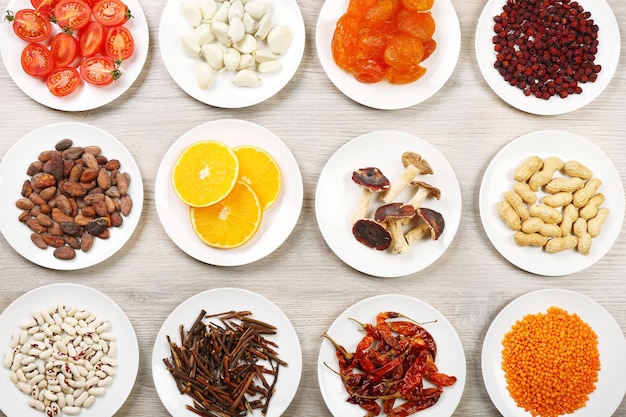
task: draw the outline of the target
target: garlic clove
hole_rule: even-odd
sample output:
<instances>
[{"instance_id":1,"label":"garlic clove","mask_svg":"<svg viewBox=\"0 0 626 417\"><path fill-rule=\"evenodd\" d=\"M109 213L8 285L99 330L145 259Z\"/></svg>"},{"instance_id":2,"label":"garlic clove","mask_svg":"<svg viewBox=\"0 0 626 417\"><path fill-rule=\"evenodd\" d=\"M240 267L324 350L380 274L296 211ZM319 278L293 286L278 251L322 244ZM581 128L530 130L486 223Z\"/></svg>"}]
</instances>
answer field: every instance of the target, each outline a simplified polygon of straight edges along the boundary
<instances>
[{"instance_id":1,"label":"garlic clove","mask_svg":"<svg viewBox=\"0 0 626 417\"><path fill-rule=\"evenodd\" d=\"M236 18L231 20L228 28L227 35L231 44L241 41L244 37L246 33L245 32L245 28L242 20Z\"/></svg>"},{"instance_id":2,"label":"garlic clove","mask_svg":"<svg viewBox=\"0 0 626 417\"><path fill-rule=\"evenodd\" d=\"M277 60L272 60L274 61L267 61L260 63L259 64L257 69L259 73L267 73L276 71L282 67L281 62Z\"/></svg>"},{"instance_id":3,"label":"garlic clove","mask_svg":"<svg viewBox=\"0 0 626 417\"><path fill-rule=\"evenodd\" d=\"M292 34L289 26L285 25L281 25L273 28L271 30L268 34L266 40L269 48L273 53L278 54L284 54L287 49L288 48L292 38Z\"/></svg>"},{"instance_id":4,"label":"garlic clove","mask_svg":"<svg viewBox=\"0 0 626 417\"><path fill-rule=\"evenodd\" d=\"M258 22L258 26L257 30L254 35L257 40L265 40L273 26L271 21L272 17L270 13L266 13L266 14L262 16Z\"/></svg>"},{"instance_id":5,"label":"garlic clove","mask_svg":"<svg viewBox=\"0 0 626 417\"><path fill-rule=\"evenodd\" d=\"M209 43L215 40L216 38L211 29L211 25L207 23L203 23L197 27L194 31L193 36L192 36L196 43L201 46Z\"/></svg>"},{"instance_id":6,"label":"garlic clove","mask_svg":"<svg viewBox=\"0 0 626 417\"><path fill-rule=\"evenodd\" d=\"M244 10L244 6L241 0L234 0L236 1L232 2L229 8L228 13L228 21L230 22L235 19L241 20L243 18Z\"/></svg>"},{"instance_id":7,"label":"garlic clove","mask_svg":"<svg viewBox=\"0 0 626 417\"><path fill-rule=\"evenodd\" d=\"M199 6L196 4L186 1L181 3L180 7L183 15L189 24L194 28L198 26L202 23L202 13Z\"/></svg>"},{"instance_id":8,"label":"garlic clove","mask_svg":"<svg viewBox=\"0 0 626 417\"><path fill-rule=\"evenodd\" d=\"M243 54L250 54L257 49L257 41L252 34L245 34L243 38L239 41L234 43L233 47Z\"/></svg>"},{"instance_id":9,"label":"garlic clove","mask_svg":"<svg viewBox=\"0 0 626 417\"><path fill-rule=\"evenodd\" d=\"M252 55L257 63L260 63L275 60L277 59L276 55L269 50L267 49L258 49L254 51L253 50Z\"/></svg>"},{"instance_id":10,"label":"garlic clove","mask_svg":"<svg viewBox=\"0 0 626 417\"><path fill-rule=\"evenodd\" d=\"M218 10L218 5L216 0L200 0L199 5L202 15L203 21L210 21Z\"/></svg>"},{"instance_id":11,"label":"garlic clove","mask_svg":"<svg viewBox=\"0 0 626 417\"><path fill-rule=\"evenodd\" d=\"M247 53L241 55L239 64L237 68L237 70L248 69L254 68L256 66L256 62L251 54Z\"/></svg>"},{"instance_id":12,"label":"garlic clove","mask_svg":"<svg viewBox=\"0 0 626 417\"><path fill-rule=\"evenodd\" d=\"M244 10L252 17L256 20L259 20L266 14L270 11L271 7L270 3L263 1L252 1L244 4Z\"/></svg>"},{"instance_id":13,"label":"garlic clove","mask_svg":"<svg viewBox=\"0 0 626 417\"><path fill-rule=\"evenodd\" d=\"M183 50L185 54L191 57L199 57L201 54L201 48L199 44L191 37L187 35L183 35L181 38L181 45Z\"/></svg>"},{"instance_id":14,"label":"garlic clove","mask_svg":"<svg viewBox=\"0 0 626 417\"><path fill-rule=\"evenodd\" d=\"M221 5L219 5L218 9L214 15L211 20L213 22L222 22L227 23L228 21L228 12L230 7L230 3L228 1L224 1Z\"/></svg>"},{"instance_id":15,"label":"garlic clove","mask_svg":"<svg viewBox=\"0 0 626 417\"><path fill-rule=\"evenodd\" d=\"M206 89L210 87L213 83L215 76L215 70L206 62L199 61L196 65L195 69L196 71L196 77L198 85L201 89Z\"/></svg>"},{"instance_id":16,"label":"garlic clove","mask_svg":"<svg viewBox=\"0 0 626 417\"><path fill-rule=\"evenodd\" d=\"M228 34L229 28L228 23L223 22L219 21L211 22L211 30L215 37L217 38L218 42L226 47L230 47L232 43L231 39Z\"/></svg>"},{"instance_id":17,"label":"garlic clove","mask_svg":"<svg viewBox=\"0 0 626 417\"><path fill-rule=\"evenodd\" d=\"M255 87L259 86L261 82L261 78L259 76L256 71L248 69L244 69L237 72L233 77L232 81L235 86L242 87Z\"/></svg>"},{"instance_id":18,"label":"garlic clove","mask_svg":"<svg viewBox=\"0 0 626 417\"><path fill-rule=\"evenodd\" d=\"M246 32L246 33L251 34L255 33L258 28L258 23L249 13L245 12L242 18Z\"/></svg>"},{"instance_id":19,"label":"garlic clove","mask_svg":"<svg viewBox=\"0 0 626 417\"><path fill-rule=\"evenodd\" d=\"M232 71L236 71L239 65L241 57L241 53L237 49L233 48L229 48L224 51L223 58L224 66L227 70Z\"/></svg>"},{"instance_id":20,"label":"garlic clove","mask_svg":"<svg viewBox=\"0 0 626 417\"><path fill-rule=\"evenodd\" d=\"M224 67L223 55L224 55L223 49L220 45L215 43L205 45L201 46L202 54L208 64L215 70L219 70Z\"/></svg>"}]
</instances>

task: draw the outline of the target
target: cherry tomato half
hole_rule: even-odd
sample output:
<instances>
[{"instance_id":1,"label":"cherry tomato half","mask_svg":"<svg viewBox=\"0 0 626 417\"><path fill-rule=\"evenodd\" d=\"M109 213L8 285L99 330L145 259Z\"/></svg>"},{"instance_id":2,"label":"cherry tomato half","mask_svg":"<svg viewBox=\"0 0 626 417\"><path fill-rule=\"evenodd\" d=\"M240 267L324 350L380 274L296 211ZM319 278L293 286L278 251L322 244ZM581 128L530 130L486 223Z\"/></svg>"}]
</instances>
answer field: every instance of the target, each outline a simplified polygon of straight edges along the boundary
<instances>
[{"instance_id":1,"label":"cherry tomato half","mask_svg":"<svg viewBox=\"0 0 626 417\"><path fill-rule=\"evenodd\" d=\"M40 12L42 16L46 18L52 15L55 6L59 0L31 0L31 5L32 3L33 8Z\"/></svg>"},{"instance_id":2,"label":"cherry tomato half","mask_svg":"<svg viewBox=\"0 0 626 417\"><path fill-rule=\"evenodd\" d=\"M78 44L76 39L71 35L64 32L60 32L52 38L50 49L55 67L65 67L70 65L75 60L78 55Z\"/></svg>"},{"instance_id":3,"label":"cherry tomato half","mask_svg":"<svg viewBox=\"0 0 626 417\"><path fill-rule=\"evenodd\" d=\"M81 83L81 78L77 70L71 67L57 68L47 77L47 87L52 94L59 97L68 95L75 91Z\"/></svg>"},{"instance_id":4,"label":"cherry tomato half","mask_svg":"<svg viewBox=\"0 0 626 417\"><path fill-rule=\"evenodd\" d=\"M49 19L45 18L41 13L33 9L22 9L13 14L9 12L6 19L13 22L13 29L19 38L28 42L41 42L48 38L51 32L51 27Z\"/></svg>"},{"instance_id":5,"label":"cherry tomato half","mask_svg":"<svg viewBox=\"0 0 626 417\"><path fill-rule=\"evenodd\" d=\"M108 30L104 48L107 55L114 60L125 60L132 56L134 49L134 40L130 31L124 26L115 26Z\"/></svg>"},{"instance_id":6,"label":"cherry tomato half","mask_svg":"<svg viewBox=\"0 0 626 417\"><path fill-rule=\"evenodd\" d=\"M119 78L120 73L112 59L107 56L99 55L95 56L89 57L82 62L79 69L81 77L88 83L99 86L104 86L109 84L114 80Z\"/></svg>"},{"instance_id":7,"label":"cherry tomato half","mask_svg":"<svg viewBox=\"0 0 626 417\"><path fill-rule=\"evenodd\" d=\"M92 9L92 13L95 19L106 26L116 26L125 23L130 17L130 12L126 4L119 0L100 0Z\"/></svg>"},{"instance_id":8,"label":"cherry tomato half","mask_svg":"<svg viewBox=\"0 0 626 417\"><path fill-rule=\"evenodd\" d=\"M53 69L53 59L52 54L47 47L38 43L29 43L24 49L21 55L21 64L24 71L31 76L47 76Z\"/></svg>"},{"instance_id":9,"label":"cherry tomato half","mask_svg":"<svg viewBox=\"0 0 626 417\"><path fill-rule=\"evenodd\" d=\"M106 31L105 27L100 23L98 21L92 20L84 28L79 31L79 43L81 55L85 57L95 55L101 51L105 41Z\"/></svg>"},{"instance_id":10,"label":"cherry tomato half","mask_svg":"<svg viewBox=\"0 0 626 417\"><path fill-rule=\"evenodd\" d=\"M88 4L81 0L62 0L54 7L54 15L60 27L64 29L70 28L73 30L78 30L87 25L91 18L91 9Z\"/></svg>"}]
</instances>

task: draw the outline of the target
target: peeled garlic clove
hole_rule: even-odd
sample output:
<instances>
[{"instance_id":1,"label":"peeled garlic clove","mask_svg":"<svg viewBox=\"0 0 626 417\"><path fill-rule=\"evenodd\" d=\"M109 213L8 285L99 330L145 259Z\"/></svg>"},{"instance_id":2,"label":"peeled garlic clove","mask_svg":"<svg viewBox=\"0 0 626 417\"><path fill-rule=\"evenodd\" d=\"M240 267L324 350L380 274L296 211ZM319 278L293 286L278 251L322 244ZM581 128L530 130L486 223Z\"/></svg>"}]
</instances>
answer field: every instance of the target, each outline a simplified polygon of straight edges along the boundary
<instances>
[{"instance_id":1,"label":"peeled garlic clove","mask_svg":"<svg viewBox=\"0 0 626 417\"><path fill-rule=\"evenodd\" d=\"M233 47L243 54L250 54L257 49L257 40L250 34L245 34L243 38L239 41L234 43Z\"/></svg>"},{"instance_id":2,"label":"peeled garlic clove","mask_svg":"<svg viewBox=\"0 0 626 417\"><path fill-rule=\"evenodd\" d=\"M214 15L211 20L213 22L224 22L224 23L228 22L228 12L230 7L230 3L228 1L224 1L221 5L219 5L218 9Z\"/></svg>"},{"instance_id":3,"label":"peeled garlic clove","mask_svg":"<svg viewBox=\"0 0 626 417\"><path fill-rule=\"evenodd\" d=\"M243 17L244 12L244 8L243 3L239 0L234 0L236 1L232 2L228 11L228 21L230 22L235 19L241 20Z\"/></svg>"},{"instance_id":4,"label":"peeled garlic clove","mask_svg":"<svg viewBox=\"0 0 626 417\"><path fill-rule=\"evenodd\" d=\"M185 53L186 54L191 57L199 57L201 54L201 47L194 39L187 35L183 35L181 38L181 42L182 48Z\"/></svg>"},{"instance_id":5,"label":"peeled garlic clove","mask_svg":"<svg viewBox=\"0 0 626 417\"><path fill-rule=\"evenodd\" d=\"M287 49L290 43L292 38L292 34L290 28L286 25L280 25L282 26L277 26L271 29L266 39L268 46L273 53L278 54L283 54Z\"/></svg>"},{"instance_id":6,"label":"peeled garlic clove","mask_svg":"<svg viewBox=\"0 0 626 417\"><path fill-rule=\"evenodd\" d=\"M267 36L272 28L271 15L270 13L265 13L258 22L258 26L257 30L254 35L257 40L264 40Z\"/></svg>"},{"instance_id":7,"label":"peeled garlic clove","mask_svg":"<svg viewBox=\"0 0 626 417\"><path fill-rule=\"evenodd\" d=\"M273 72L277 70L281 67L281 63L277 60L272 60L274 61L268 61L260 63L259 64L257 69L259 73L266 73Z\"/></svg>"},{"instance_id":8,"label":"peeled garlic clove","mask_svg":"<svg viewBox=\"0 0 626 417\"><path fill-rule=\"evenodd\" d=\"M258 28L258 23L249 13L245 12L242 18L246 32L246 33L253 34Z\"/></svg>"},{"instance_id":9,"label":"peeled garlic clove","mask_svg":"<svg viewBox=\"0 0 626 417\"><path fill-rule=\"evenodd\" d=\"M257 49L256 51L252 52L252 55L257 63L260 63L275 60L277 59L276 55L267 49Z\"/></svg>"},{"instance_id":10,"label":"peeled garlic clove","mask_svg":"<svg viewBox=\"0 0 626 417\"><path fill-rule=\"evenodd\" d=\"M197 63L195 68L196 72L196 77L198 84L199 88L205 89L209 88L213 83L215 76L215 70L206 62L201 61Z\"/></svg>"},{"instance_id":11,"label":"peeled garlic clove","mask_svg":"<svg viewBox=\"0 0 626 417\"><path fill-rule=\"evenodd\" d=\"M241 57L241 53L237 49L233 48L229 48L224 51L223 58L224 66L227 70L232 71L236 71L239 65Z\"/></svg>"},{"instance_id":12,"label":"peeled garlic clove","mask_svg":"<svg viewBox=\"0 0 626 417\"><path fill-rule=\"evenodd\" d=\"M226 47L230 47L232 43L231 39L228 33L229 29L229 25L224 22L216 21L211 23L211 31L220 43Z\"/></svg>"},{"instance_id":13,"label":"peeled garlic clove","mask_svg":"<svg viewBox=\"0 0 626 417\"><path fill-rule=\"evenodd\" d=\"M180 4L181 10L185 18L190 25L195 28L202 23L202 13L199 6L190 2L186 1Z\"/></svg>"},{"instance_id":14,"label":"peeled garlic clove","mask_svg":"<svg viewBox=\"0 0 626 417\"><path fill-rule=\"evenodd\" d=\"M207 23L203 23L194 30L193 37L197 44L201 46L210 43L216 39L214 35L211 30L211 25Z\"/></svg>"},{"instance_id":15,"label":"peeled garlic clove","mask_svg":"<svg viewBox=\"0 0 626 417\"><path fill-rule=\"evenodd\" d=\"M231 43L235 43L240 41L244 38L245 34L245 28L243 23L241 19L234 19L230 22L227 33L229 39Z\"/></svg>"},{"instance_id":16,"label":"peeled garlic clove","mask_svg":"<svg viewBox=\"0 0 626 417\"><path fill-rule=\"evenodd\" d=\"M210 21L218 10L218 5L216 0L200 0L199 5L202 14L202 18L206 21Z\"/></svg>"},{"instance_id":17,"label":"peeled garlic clove","mask_svg":"<svg viewBox=\"0 0 626 417\"><path fill-rule=\"evenodd\" d=\"M244 4L244 10L253 18L258 21L267 13L269 12L271 7L270 3L263 1L251 1Z\"/></svg>"},{"instance_id":18,"label":"peeled garlic clove","mask_svg":"<svg viewBox=\"0 0 626 417\"><path fill-rule=\"evenodd\" d=\"M215 43L210 44L201 46L202 54L206 61L213 69L218 70L224 67L223 54L223 50L220 45Z\"/></svg>"},{"instance_id":19,"label":"peeled garlic clove","mask_svg":"<svg viewBox=\"0 0 626 417\"><path fill-rule=\"evenodd\" d=\"M257 73L258 72L248 69L244 69L237 72L233 77L232 81L235 86L242 87L255 87L261 84L261 79Z\"/></svg>"},{"instance_id":20,"label":"peeled garlic clove","mask_svg":"<svg viewBox=\"0 0 626 417\"><path fill-rule=\"evenodd\" d=\"M256 64L255 60L251 54L242 54L240 58L240 61L237 70L248 69L254 68Z\"/></svg>"}]
</instances>

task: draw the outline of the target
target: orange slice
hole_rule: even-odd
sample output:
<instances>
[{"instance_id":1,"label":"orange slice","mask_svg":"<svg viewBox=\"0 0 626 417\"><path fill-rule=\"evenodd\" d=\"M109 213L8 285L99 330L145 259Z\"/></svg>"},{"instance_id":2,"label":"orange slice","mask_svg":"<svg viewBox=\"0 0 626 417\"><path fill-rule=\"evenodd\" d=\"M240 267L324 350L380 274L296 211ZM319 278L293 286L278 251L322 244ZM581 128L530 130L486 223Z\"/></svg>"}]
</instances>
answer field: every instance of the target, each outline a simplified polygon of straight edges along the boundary
<instances>
[{"instance_id":1,"label":"orange slice","mask_svg":"<svg viewBox=\"0 0 626 417\"><path fill-rule=\"evenodd\" d=\"M187 147L179 156L174 166L172 174L172 185L179 198L188 205L196 207L205 207L219 202L229 194L237 181L239 166L238 160L232 149L224 143L213 140L208 140L195 143Z\"/></svg>"},{"instance_id":2,"label":"orange slice","mask_svg":"<svg viewBox=\"0 0 626 417\"><path fill-rule=\"evenodd\" d=\"M255 146L249 145L243 145L233 148L239 162L239 180L249 185L252 189L259 199L262 210L265 210L274 204L278 197L281 189L282 183L280 167L274 158L265 150Z\"/></svg>"},{"instance_id":3,"label":"orange slice","mask_svg":"<svg viewBox=\"0 0 626 417\"><path fill-rule=\"evenodd\" d=\"M193 229L200 239L208 245L217 248L236 248L246 243L255 235L261 222L262 212L258 198L250 186L241 181L237 181L231 192L222 201L207 207L190 207L190 214Z\"/></svg>"}]
</instances>

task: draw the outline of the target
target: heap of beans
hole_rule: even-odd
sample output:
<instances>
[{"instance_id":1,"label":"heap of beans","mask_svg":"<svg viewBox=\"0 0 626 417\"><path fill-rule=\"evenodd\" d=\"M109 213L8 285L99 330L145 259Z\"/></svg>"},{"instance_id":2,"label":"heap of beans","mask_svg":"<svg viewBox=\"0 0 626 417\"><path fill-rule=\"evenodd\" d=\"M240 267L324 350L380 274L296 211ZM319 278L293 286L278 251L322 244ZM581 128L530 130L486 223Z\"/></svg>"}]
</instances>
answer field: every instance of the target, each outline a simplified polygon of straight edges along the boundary
<instances>
[{"instance_id":1,"label":"heap of beans","mask_svg":"<svg viewBox=\"0 0 626 417\"><path fill-rule=\"evenodd\" d=\"M521 89L526 96L548 99L555 95L562 98L582 92L581 84L595 81L602 67L594 62L598 49L598 27L591 18L591 13L587 11L576 1L564 0L508 0L500 14L494 17L494 29L495 35L492 40L496 54L494 66L508 83Z\"/></svg>"}]
</instances>

